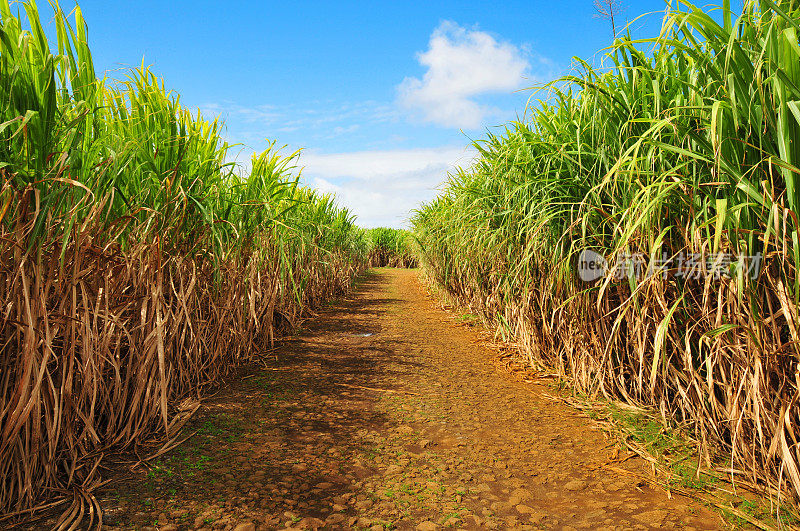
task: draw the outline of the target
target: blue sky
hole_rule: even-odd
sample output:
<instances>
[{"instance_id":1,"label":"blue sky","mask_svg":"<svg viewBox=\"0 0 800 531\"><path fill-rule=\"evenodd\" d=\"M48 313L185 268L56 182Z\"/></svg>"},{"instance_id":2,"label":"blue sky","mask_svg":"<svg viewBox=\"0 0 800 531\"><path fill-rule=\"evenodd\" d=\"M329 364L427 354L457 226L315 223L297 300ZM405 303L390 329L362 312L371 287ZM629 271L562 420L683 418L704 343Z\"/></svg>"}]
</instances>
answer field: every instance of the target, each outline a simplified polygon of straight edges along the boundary
<instances>
[{"instance_id":1,"label":"blue sky","mask_svg":"<svg viewBox=\"0 0 800 531\"><path fill-rule=\"evenodd\" d=\"M519 89L568 73L572 56L591 59L612 40L609 22L595 18L592 0L535 0L496 2L276 2L257 0L233 2L141 0L137 2L86 0L79 2L89 25L90 42L98 72L121 78L125 68L145 62L166 79L166 85L180 93L183 104L226 119L228 141L245 143L242 155L264 148L270 138L291 150L304 148L300 161L306 183L337 194L339 201L352 209L363 226L402 226L415 205L434 196L450 167L470 162L469 141L521 114L530 93ZM626 0L624 15L630 21L644 13L664 10L663 0ZM651 36L658 32L662 16L655 13L632 27L635 36Z\"/></svg>"}]
</instances>

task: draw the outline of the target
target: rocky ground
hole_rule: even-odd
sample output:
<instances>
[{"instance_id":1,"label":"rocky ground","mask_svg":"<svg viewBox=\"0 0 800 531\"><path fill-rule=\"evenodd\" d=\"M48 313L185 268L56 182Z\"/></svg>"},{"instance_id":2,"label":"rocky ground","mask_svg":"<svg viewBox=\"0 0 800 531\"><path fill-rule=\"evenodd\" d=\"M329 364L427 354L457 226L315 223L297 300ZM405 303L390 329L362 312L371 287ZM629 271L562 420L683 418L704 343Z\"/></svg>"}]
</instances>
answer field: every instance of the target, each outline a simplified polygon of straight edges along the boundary
<instances>
[{"instance_id":1,"label":"rocky ground","mask_svg":"<svg viewBox=\"0 0 800 531\"><path fill-rule=\"evenodd\" d=\"M622 453L586 418L550 397L546 381L521 380L497 368L497 351L487 347L479 328L465 325L457 315L444 311L419 283L417 271L381 269L368 274L351 297L329 306L292 340L284 342L263 365L237 377L204 404L186 430L192 436L182 445L135 471L120 471L99 495L108 529L179 530L190 529L252 531L263 529L479 529L717 529L724 524L714 513L686 498L671 495L643 480L650 472L643 462Z\"/></svg>"}]
</instances>

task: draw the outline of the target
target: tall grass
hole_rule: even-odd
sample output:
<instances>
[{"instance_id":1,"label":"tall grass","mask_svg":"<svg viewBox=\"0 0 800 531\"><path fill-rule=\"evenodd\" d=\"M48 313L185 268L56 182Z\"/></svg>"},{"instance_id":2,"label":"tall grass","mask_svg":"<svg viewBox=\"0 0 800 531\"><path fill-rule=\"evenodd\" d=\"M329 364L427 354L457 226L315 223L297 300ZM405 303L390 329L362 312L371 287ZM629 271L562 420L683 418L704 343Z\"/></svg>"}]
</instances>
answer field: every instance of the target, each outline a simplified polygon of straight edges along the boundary
<instances>
[{"instance_id":1,"label":"tall grass","mask_svg":"<svg viewBox=\"0 0 800 531\"><path fill-rule=\"evenodd\" d=\"M423 248L423 265L432 278L518 341L533 364L557 370L582 391L657 409L666 422L677 422L694 434L706 465L723 464L720 469L740 483L773 488L790 497L800 495L800 357L797 308L800 297L798 229L800 136L800 1L746 2L742 15L734 16L727 1L715 13L680 1L667 9L660 36L648 40L617 39L598 69L578 59L576 73L546 86L548 97L527 109L530 119L509 123L504 132L476 143L478 162L451 175L444 193L418 210L412 223ZM658 257L676 258L657 274L636 276L631 268L589 283L579 280L578 256L582 249L593 249L614 263L614 257L640 252L651 265ZM728 263L724 275L712 275L712 262L721 253L764 256L754 280L744 268ZM695 253L701 275L681 276L675 266L680 256Z\"/></svg>"},{"instance_id":2,"label":"tall grass","mask_svg":"<svg viewBox=\"0 0 800 531\"><path fill-rule=\"evenodd\" d=\"M35 2L20 3L23 13L14 12L8 0L0 0L0 377L0 513L18 514L35 506L43 497L65 494L73 501L59 523L60 527L96 525L99 510L90 492L101 482L100 467L107 453L136 448L153 436L170 441L195 405L191 400L233 367L253 360L308 309L348 287L354 275L366 267L370 243L349 212L337 206L330 197L298 185L295 154L284 155L274 147L252 157L250 174L242 176L226 161L229 147L220 136L221 124L190 111L146 68L133 69L121 83L96 78L80 8L74 11L74 23L55 5L56 49L46 37Z\"/></svg>"},{"instance_id":3,"label":"tall grass","mask_svg":"<svg viewBox=\"0 0 800 531\"><path fill-rule=\"evenodd\" d=\"M365 230L370 250L368 258L370 267L391 267L414 268L418 266L414 244L413 236L408 230L387 228L375 228Z\"/></svg>"}]
</instances>

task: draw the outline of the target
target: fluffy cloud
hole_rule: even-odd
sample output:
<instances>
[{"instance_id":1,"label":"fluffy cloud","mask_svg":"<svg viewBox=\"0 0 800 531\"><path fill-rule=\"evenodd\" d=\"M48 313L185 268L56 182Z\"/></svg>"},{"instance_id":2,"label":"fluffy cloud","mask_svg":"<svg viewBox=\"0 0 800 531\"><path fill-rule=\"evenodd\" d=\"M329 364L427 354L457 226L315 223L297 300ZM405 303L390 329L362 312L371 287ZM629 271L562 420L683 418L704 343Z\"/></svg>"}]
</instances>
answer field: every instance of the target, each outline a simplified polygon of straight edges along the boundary
<instances>
[{"instance_id":1,"label":"fluffy cloud","mask_svg":"<svg viewBox=\"0 0 800 531\"><path fill-rule=\"evenodd\" d=\"M398 86L398 99L404 107L419 114L423 120L447 127L474 129L480 127L485 117L493 112L492 108L476 101L476 97L487 93L509 92L521 87L530 65L521 49L507 42L499 42L486 32L466 29L453 22L443 22L431 35L428 50L417 55L418 62L428 69L421 79L408 77Z\"/></svg>"},{"instance_id":2,"label":"fluffy cloud","mask_svg":"<svg viewBox=\"0 0 800 531\"><path fill-rule=\"evenodd\" d=\"M474 157L474 151L463 147L444 147L400 150L366 151L329 154L305 153L301 156L300 165L304 167L303 173L305 182L325 192L335 192L339 203L349 208L358 218L358 224L367 227L385 226L396 227L403 226L410 216L410 212L422 202L432 199L436 193L436 187L443 183L448 172L456 166L468 165Z\"/></svg>"}]
</instances>

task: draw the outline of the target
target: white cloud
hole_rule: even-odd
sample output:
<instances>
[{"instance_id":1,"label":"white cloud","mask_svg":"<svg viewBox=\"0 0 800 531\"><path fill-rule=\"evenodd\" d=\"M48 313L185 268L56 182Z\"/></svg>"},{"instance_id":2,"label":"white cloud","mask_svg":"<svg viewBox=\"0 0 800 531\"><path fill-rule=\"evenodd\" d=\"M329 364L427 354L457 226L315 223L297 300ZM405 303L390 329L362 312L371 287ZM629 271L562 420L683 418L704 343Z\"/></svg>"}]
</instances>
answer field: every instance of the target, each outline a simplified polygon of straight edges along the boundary
<instances>
[{"instance_id":1,"label":"white cloud","mask_svg":"<svg viewBox=\"0 0 800 531\"><path fill-rule=\"evenodd\" d=\"M367 151L327 154L307 152L301 156L300 163L303 168L304 182L322 191L335 193L339 204L347 207L357 216L359 225L367 227L385 226L396 227L403 226L410 216L413 209L436 196L436 188L445 181L447 173L457 166L468 165L474 157L474 150L462 147L443 147L399 150Z\"/></svg>"},{"instance_id":2,"label":"white cloud","mask_svg":"<svg viewBox=\"0 0 800 531\"><path fill-rule=\"evenodd\" d=\"M253 107L247 107L228 102L222 103L207 103L200 106L199 111L207 118L212 118L216 116L222 116L226 119L235 119L240 120L244 123L262 123L269 124L275 122L280 116L275 106L271 105L260 105Z\"/></svg>"},{"instance_id":3,"label":"white cloud","mask_svg":"<svg viewBox=\"0 0 800 531\"><path fill-rule=\"evenodd\" d=\"M421 79L410 77L404 79L398 88L399 101L406 108L419 113L423 120L447 127L475 129L481 126L485 117L495 111L491 108L476 101L476 97L487 93L508 92L521 88L530 67L530 63L521 49L508 42L499 42L489 34L475 29L466 29L453 22L447 21L439 25L431 35L428 50L417 55L419 63L428 68Z\"/></svg>"},{"instance_id":4,"label":"white cloud","mask_svg":"<svg viewBox=\"0 0 800 531\"><path fill-rule=\"evenodd\" d=\"M343 135L347 134L352 133L360 129L360 124L353 124L348 126L337 126L332 129L331 133L327 138L334 138Z\"/></svg>"},{"instance_id":5,"label":"white cloud","mask_svg":"<svg viewBox=\"0 0 800 531\"><path fill-rule=\"evenodd\" d=\"M230 137L231 142L244 142L255 147L262 146L265 138L274 138L275 133L292 133L298 131L306 131L308 139L326 140L354 133L359 130L366 124L385 124L398 120L401 113L392 105L371 100L353 103L307 102L318 107L301 107L297 105L286 105L282 106L270 105L245 106L230 102L211 102L201 105L198 109L206 118L221 117L229 128L235 129L236 135Z\"/></svg>"}]
</instances>

